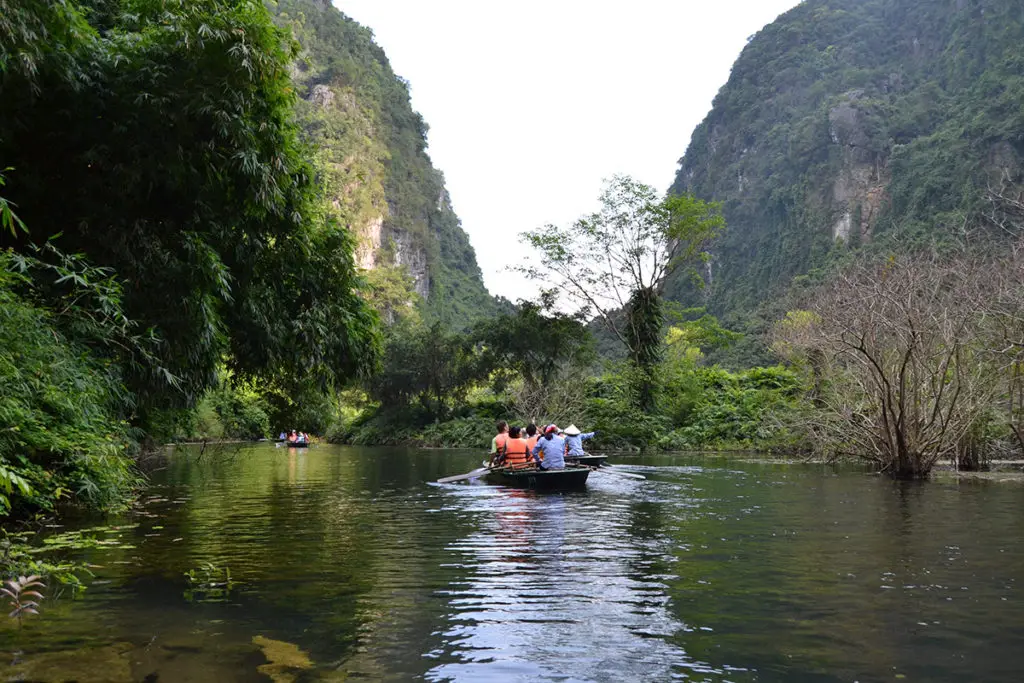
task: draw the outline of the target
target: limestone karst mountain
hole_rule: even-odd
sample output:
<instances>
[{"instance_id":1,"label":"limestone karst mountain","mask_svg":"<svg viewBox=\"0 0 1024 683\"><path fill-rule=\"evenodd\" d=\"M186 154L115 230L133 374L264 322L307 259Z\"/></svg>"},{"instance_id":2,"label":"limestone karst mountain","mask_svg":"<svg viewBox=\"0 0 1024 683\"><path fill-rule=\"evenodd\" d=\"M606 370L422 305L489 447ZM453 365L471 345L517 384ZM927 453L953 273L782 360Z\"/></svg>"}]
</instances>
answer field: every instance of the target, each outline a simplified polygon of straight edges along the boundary
<instances>
[{"instance_id":1,"label":"limestone karst mountain","mask_svg":"<svg viewBox=\"0 0 1024 683\"><path fill-rule=\"evenodd\" d=\"M723 201L729 229L716 246L706 277L711 285L698 295L683 282L669 283L668 294L684 300L703 299L718 314L741 313L780 296L796 277L826 265L854 248L900 246L948 241L967 228L984 229L990 191L1011 190L1020 183L1024 143L1024 5L1019 0L806 0L751 38L704 122L694 132L672 188Z\"/></svg>"},{"instance_id":2,"label":"limestone karst mountain","mask_svg":"<svg viewBox=\"0 0 1024 683\"><path fill-rule=\"evenodd\" d=\"M404 281L411 281L412 289L423 298L426 315L457 324L493 310L494 302L485 289L473 249L453 209L441 172L434 168L426 151L427 123L411 108L408 84L394 73L383 50L374 42L372 31L358 24L324 0L283 0L267 4L279 24L289 27L303 48L293 74L300 90L299 116L308 140L318 152L323 181L339 218L358 236L357 262L368 271L379 295L401 296Z\"/></svg>"}]
</instances>

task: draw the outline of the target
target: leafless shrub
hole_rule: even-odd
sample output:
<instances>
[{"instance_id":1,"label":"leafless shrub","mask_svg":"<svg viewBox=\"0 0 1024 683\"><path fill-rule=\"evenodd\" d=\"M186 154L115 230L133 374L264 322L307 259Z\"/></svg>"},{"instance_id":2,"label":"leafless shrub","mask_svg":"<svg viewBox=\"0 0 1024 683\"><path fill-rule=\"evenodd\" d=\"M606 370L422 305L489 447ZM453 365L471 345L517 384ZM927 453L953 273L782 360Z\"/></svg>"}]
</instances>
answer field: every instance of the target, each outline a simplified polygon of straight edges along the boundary
<instances>
[{"instance_id":1,"label":"leafless shrub","mask_svg":"<svg viewBox=\"0 0 1024 683\"><path fill-rule=\"evenodd\" d=\"M513 414L535 422L539 420L561 424L580 420L585 408L583 387L586 375L582 369L569 369L559 372L557 376L540 383L520 382L510 391Z\"/></svg>"},{"instance_id":2,"label":"leafless shrub","mask_svg":"<svg viewBox=\"0 0 1024 683\"><path fill-rule=\"evenodd\" d=\"M986 302L988 317L988 329L991 335L989 352L993 363L998 367L1003 388L1000 404L1019 454L1024 454L1024 239L1007 248L1005 253L991 263L986 273L991 291L990 300Z\"/></svg>"},{"instance_id":3,"label":"leafless shrub","mask_svg":"<svg viewBox=\"0 0 1024 683\"><path fill-rule=\"evenodd\" d=\"M848 268L810 297L803 311L792 312L774 331L774 346L782 355L801 359L815 376L818 419L807 428L821 449L834 454L852 454L872 461L896 478L923 478L941 458L955 459L969 451L978 456L976 435L983 429L998 389L996 366L985 358L987 326L985 264L972 258L944 259L929 254L895 256L881 263L862 260Z\"/></svg>"}]
</instances>

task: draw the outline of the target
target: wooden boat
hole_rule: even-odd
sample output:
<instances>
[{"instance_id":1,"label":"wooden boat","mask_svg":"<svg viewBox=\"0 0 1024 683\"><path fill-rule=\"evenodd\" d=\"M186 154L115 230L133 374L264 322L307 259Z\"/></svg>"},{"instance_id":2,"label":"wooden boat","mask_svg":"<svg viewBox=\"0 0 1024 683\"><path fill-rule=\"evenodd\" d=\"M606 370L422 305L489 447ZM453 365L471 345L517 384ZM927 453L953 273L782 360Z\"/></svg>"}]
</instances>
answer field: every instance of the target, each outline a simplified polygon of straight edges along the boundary
<instances>
[{"instance_id":1,"label":"wooden boat","mask_svg":"<svg viewBox=\"0 0 1024 683\"><path fill-rule=\"evenodd\" d=\"M583 488L590 473L590 468L577 465L568 464L564 470L540 470L536 468L504 468L492 470L483 476L484 480L490 483L516 488L521 488L541 490L570 490Z\"/></svg>"},{"instance_id":2,"label":"wooden boat","mask_svg":"<svg viewBox=\"0 0 1024 683\"><path fill-rule=\"evenodd\" d=\"M567 463L573 463L589 467L601 467L605 465L608 456L604 455L599 455L587 454L583 456L566 456L565 459Z\"/></svg>"},{"instance_id":3,"label":"wooden boat","mask_svg":"<svg viewBox=\"0 0 1024 683\"><path fill-rule=\"evenodd\" d=\"M284 446L285 445L289 448L306 448L310 445L308 441L302 442L295 441L297 442L284 442Z\"/></svg>"}]
</instances>

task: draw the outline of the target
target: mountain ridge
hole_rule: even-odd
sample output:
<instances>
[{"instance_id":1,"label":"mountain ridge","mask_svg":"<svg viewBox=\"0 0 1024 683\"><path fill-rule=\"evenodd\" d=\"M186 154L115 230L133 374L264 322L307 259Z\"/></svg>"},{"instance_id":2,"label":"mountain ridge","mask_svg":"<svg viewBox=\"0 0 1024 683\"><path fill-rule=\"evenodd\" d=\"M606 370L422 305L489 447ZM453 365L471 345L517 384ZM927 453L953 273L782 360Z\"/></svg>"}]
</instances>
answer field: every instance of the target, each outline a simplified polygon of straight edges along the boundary
<instances>
[{"instance_id":1,"label":"mountain ridge","mask_svg":"<svg viewBox=\"0 0 1024 683\"><path fill-rule=\"evenodd\" d=\"M917 244L953 239L965 224L980 224L988 186L995 182L1021 183L1024 141L1024 5L1010 0L806 0L757 33L740 55L706 118L695 130L670 190L722 201L728 228L714 248L705 291L699 294L682 282L667 283L669 297L706 304L717 314L742 314L782 295L794 278L826 265L853 249L892 243Z\"/></svg>"},{"instance_id":2,"label":"mountain ridge","mask_svg":"<svg viewBox=\"0 0 1024 683\"><path fill-rule=\"evenodd\" d=\"M427 124L411 106L408 83L394 73L383 49L374 41L372 31L341 12L327 0L281 0L267 5L277 22L291 30L303 49L292 73L301 98L296 111L307 141L317 152L323 185L338 216L358 238L357 263L367 271L371 286L410 280L409 294L421 297L426 317L456 325L493 312L496 303L485 288L473 248L451 204L442 173L434 167L427 153Z\"/></svg>"}]
</instances>

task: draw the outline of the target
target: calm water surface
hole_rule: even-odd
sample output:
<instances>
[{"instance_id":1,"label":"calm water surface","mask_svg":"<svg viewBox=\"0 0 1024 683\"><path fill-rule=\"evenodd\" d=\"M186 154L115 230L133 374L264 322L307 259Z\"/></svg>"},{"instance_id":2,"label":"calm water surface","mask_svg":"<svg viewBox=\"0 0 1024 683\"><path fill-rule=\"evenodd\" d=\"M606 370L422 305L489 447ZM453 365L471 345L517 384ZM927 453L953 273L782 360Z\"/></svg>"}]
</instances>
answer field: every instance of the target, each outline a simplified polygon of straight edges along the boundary
<instances>
[{"instance_id":1,"label":"calm water surface","mask_svg":"<svg viewBox=\"0 0 1024 683\"><path fill-rule=\"evenodd\" d=\"M434 485L427 482L477 467L479 453L319 447L305 451L264 445L202 454L179 450L156 473L137 510L113 520L121 529L93 532L105 545L83 552L97 575L81 598L46 601L43 612L18 630L9 622L0 627L0 680L154 681L489 680L622 681L641 680L758 681L1020 681L1024 672L1024 618L1019 589L1024 577L1024 485L986 482L901 485L861 473L816 467L667 456L619 459L619 468L648 476L647 482L594 474L583 493L539 494L477 484Z\"/></svg>"}]
</instances>

